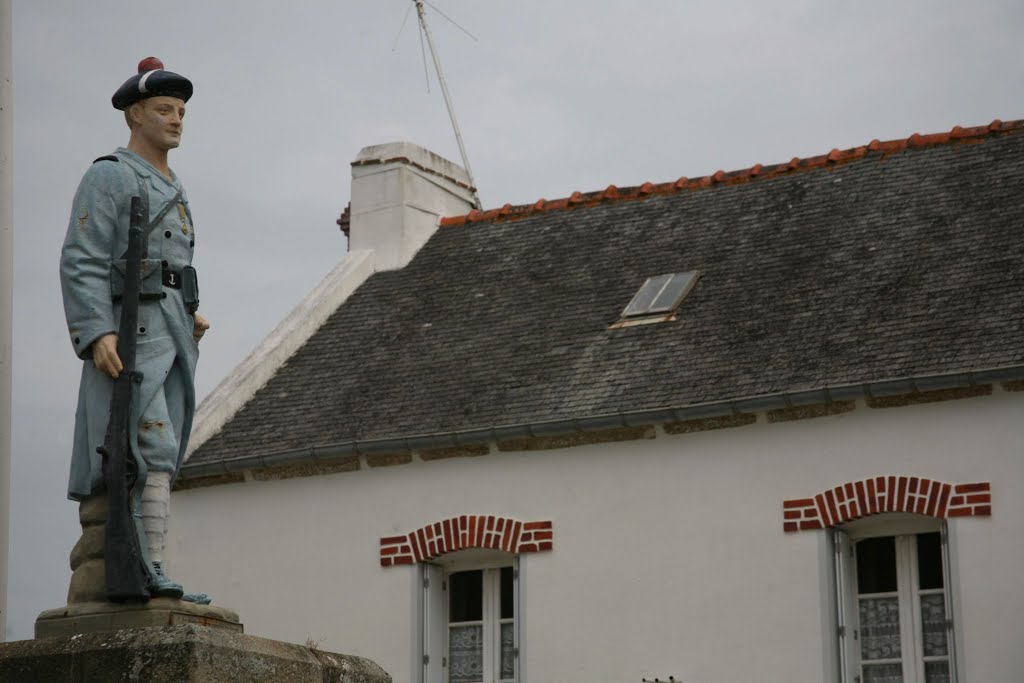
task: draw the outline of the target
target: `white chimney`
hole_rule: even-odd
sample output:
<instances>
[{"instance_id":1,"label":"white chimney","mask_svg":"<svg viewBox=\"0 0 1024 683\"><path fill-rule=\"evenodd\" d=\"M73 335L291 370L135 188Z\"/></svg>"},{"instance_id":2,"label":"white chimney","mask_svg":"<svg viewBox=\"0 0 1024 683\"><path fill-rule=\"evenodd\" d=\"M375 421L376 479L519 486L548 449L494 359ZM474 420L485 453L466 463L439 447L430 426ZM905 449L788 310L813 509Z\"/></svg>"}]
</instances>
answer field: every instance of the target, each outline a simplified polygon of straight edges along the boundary
<instances>
[{"instance_id":1,"label":"white chimney","mask_svg":"<svg viewBox=\"0 0 1024 683\"><path fill-rule=\"evenodd\" d=\"M349 234L350 251L373 250L375 270L392 270L404 267L438 227L440 217L465 215L475 208L469 177L462 167L426 149L408 142L397 142L367 147L361 150L352 165L351 210Z\"/></svg>"},{"instance_id":2,"label":"white chimney","mask_svg":"<svg viewBox=\"0 0 1024 683\"><path fill-rule=\"evenodd\" d=\"M187 457L227 423L352 293L376 271L402 269L437 229L440 217L464 215L475 208L468 175L460 166L412 143L398 142L363 148L353 163L348 251L345 257L241 363L204 399L197 412ZM0 491L5 481L4 454L0 451ZM0 574L2 579L4 546L0 543ZM0 495L0 522L4 521L3 506L4 498ZM0 542L5 538L0 526ZM0 269L0 281L6 271Z\"/></svg>"}]
</instances>

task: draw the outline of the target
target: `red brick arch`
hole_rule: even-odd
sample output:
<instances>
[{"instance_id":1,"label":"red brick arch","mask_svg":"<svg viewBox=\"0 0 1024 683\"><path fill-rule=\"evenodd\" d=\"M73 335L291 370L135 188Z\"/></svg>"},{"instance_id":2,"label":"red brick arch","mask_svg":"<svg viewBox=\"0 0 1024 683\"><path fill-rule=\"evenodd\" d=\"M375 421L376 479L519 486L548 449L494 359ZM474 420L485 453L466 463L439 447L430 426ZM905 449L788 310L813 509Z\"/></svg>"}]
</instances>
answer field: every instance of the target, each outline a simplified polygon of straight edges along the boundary
<instances>
[{"instance_id":1,"label":"red brick arch","mask_svg":"<svg viewBox=\"0 0 1024 683\"><path fill-rule=\"evenodd\" d=\"M939 518L991 515L991 487L989 482L952 484L921 477L886 475L841 484L808 498L787 500L783 502L784 532L834 527L866 516L891 512L908 512Z\"/></svg>"},{"instance_id":2,"label":"red brick arch","mask_svg":"<svg viewBox=\"0 0 1024 683\"><path fill-rule=\"evenodd\" d=\"M383 567L412 564L431 560L448 553L471 548L493 549L509 553L521 553L549 551L553 548L553 525L551 521L539 521L525 522L511 518L491 515L461 515L425 525L404 535L380 538L380 562Z\"/></svg>"}]
</instances>

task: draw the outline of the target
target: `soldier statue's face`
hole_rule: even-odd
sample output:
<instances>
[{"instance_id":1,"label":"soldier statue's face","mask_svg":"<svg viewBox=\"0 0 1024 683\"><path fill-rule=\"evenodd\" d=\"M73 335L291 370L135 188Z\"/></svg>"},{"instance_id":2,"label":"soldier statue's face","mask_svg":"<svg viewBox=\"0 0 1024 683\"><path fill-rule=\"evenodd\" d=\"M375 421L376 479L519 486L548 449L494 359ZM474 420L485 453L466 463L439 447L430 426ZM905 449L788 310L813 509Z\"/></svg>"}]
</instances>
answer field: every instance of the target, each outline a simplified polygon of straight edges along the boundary
<instances>
[{"instance_id":1,"label":"soldier statue's face","mask_svg":"<svg viewBox=\"0 0 1024 683\"><path fill-rule=\"evenodd\" d=\"M179 146L183 127L183 120L185 113L185 103L181 99L168 96L156 96L142 101L133 116L136 124L136 128L133 133L141 136L149 144L158 149L169 150Z\"/></svg>"}]
</instances>

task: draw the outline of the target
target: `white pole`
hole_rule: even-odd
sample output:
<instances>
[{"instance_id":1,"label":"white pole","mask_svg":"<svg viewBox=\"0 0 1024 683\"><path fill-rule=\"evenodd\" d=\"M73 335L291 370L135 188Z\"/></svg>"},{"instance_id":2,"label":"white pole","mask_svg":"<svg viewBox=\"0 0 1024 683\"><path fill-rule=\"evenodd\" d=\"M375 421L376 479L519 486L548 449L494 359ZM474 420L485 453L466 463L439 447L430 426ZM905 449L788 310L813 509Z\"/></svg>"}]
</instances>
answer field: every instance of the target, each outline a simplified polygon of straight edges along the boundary
<instances>
[{"instance_id":1,"label":"white pole","mask_svg":"<svg viewBox=\"0 0 1024 683\"><path fill-rule=\"evenodd\" d=\"M13 312L13 216L12 203L13 195L12 28L12 0L0 0L0 642L6 641L9 532L10 522L10 480L11 446Z\"/></svg>"},{"instance_id":2,"label":"white pole","mask_svg":"<svg viewBox=\"0 0 1024 683\"><path fill-rule=\"evenodd\" d=\"M472 186L473 198L478 209L483 208L480 201L475 188L475 182L453 108L450 94L448 90L441 65L426 18L422 0L413 0L417 9L419 21L426 36L439 82L454 131L464 166Z\"/></svg>"}]
</instances>

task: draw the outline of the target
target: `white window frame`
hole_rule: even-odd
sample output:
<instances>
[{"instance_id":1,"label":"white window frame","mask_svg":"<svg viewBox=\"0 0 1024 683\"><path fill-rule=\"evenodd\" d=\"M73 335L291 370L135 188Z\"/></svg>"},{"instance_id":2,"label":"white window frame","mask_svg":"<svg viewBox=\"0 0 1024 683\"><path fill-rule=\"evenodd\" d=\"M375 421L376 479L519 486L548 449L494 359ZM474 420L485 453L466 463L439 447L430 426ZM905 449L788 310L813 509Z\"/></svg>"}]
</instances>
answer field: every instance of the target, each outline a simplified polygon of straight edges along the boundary
<instances>
[{"instance_id":1,"label":"white window frame","mask_svg":"<svg viewBox=\"0 0 1024 683\"><path fill-rule=\"evenodd\" d=\"M915 540L916 534L939 532L941 538L942 564L950 683L958 682L957 650L954 625L952 573L950 560L948 526L945 521L917 515L895 513L868 518L833 529L832 538L833 545L839 667L841 683L858 683L862 682L860 660L859 620L856 566L854 543L870 537L891 536L896 537L897 575L901 630L901 642L904 683L925 683L924 667L917 664L929 659L920 654L923 649L920 616L920 595Z\"/></svg>"},{"instance_id":2,"label":"white window frame","mask_svg":"<svg viewBox=\"0 0 1024 683\"><path fill-rule=\"evenodd\" d=\"M521 634L523 622L521 604L520 562L518 556L488 551L469 550L453 553L442 558L443 563L422 563L420 573L422 627L420 631L420 650L422 664L419 681L423 683L448 683L448 634L452 624L448 620L448 575L459 572L480 570L484 572L483 634L484 642L484 683L526 683L521 670ZM509 621L513 622L514 674L512 679L498 677L500 672L500 624ZM512 567L513 576L513 619L500 619L500 570L504 567Z\"/></svg>"}]
</instances>

